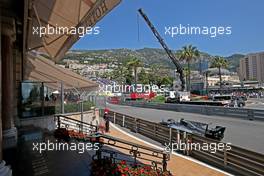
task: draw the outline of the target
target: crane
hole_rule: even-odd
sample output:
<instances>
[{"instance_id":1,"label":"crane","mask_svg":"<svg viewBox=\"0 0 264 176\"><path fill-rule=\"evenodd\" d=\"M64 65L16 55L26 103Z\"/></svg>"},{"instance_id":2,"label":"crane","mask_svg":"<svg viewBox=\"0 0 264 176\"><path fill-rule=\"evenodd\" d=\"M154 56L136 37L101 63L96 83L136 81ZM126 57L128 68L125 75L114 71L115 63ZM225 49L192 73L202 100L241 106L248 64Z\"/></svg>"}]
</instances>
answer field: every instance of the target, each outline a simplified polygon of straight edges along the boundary
<instances>
[{"instance_id":1,"label":"crane","mask_svg":"<svg viewBox=\"0 0 264 176\"><path fill-rule=\"evenodd\" d=\"M177 73L179 73L180 78L181 82L181 91L184 91L185 87L185 83L183 69L181 65L172 52L166 44L158 32L155 28L154 26L146 15L141 8L137 10L146 22L161 45L167 54L168 56L172 61L176 67Z\"/></svg>"}]
</instances>

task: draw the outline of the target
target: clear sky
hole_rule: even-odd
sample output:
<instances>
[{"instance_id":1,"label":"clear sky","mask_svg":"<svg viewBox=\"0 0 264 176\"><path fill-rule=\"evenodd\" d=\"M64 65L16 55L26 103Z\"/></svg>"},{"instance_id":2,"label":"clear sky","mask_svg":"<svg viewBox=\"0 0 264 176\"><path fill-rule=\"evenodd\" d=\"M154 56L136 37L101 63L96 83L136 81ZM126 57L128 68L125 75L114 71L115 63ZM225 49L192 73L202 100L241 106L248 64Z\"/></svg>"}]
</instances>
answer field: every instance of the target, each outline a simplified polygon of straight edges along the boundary
<instances>
[{"instance_id":1,"label":"clear sky","mask_svg":"<svg viewBox=\"0 0 264 176\"><path fill-rule=\"evenodd\" d=\"M264 51L264 0L177 0L123 0L120 5L113 10L96 25L100 27L100 34L92 36L91 35L81 38L71 49L101 49L124 48L136 49L145 47L158 48L162 48L140 15L139 17L136 9L142 8L171 49L180 49L183 45L191 44L195 46L201 51L208 52L209 54L227 56L236 53L242 53L244 54L252 52ZM214 38L202 35L181 35L173 38L169 35L165 35L165 26L180 26L178 24L194 26L232 26L232 35L224 35ZM138 20L140 30L138 39Z\"/></svg>"}]
</instances>

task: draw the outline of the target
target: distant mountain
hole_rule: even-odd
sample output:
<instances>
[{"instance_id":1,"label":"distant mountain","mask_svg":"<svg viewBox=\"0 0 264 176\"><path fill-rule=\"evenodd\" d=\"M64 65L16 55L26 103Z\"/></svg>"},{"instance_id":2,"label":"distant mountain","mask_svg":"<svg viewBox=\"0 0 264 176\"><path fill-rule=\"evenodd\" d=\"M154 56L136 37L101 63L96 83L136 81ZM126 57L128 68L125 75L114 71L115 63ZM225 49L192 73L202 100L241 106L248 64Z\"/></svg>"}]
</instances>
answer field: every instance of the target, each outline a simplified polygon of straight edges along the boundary
<instances>
[{"instance_id":1,"label":"distant mountain","mask_svg":"<svg viewBox=\"0 0 264 176\"><path fill-rule=\"evenodd\" d=\"M93 58L95 62L99 61L100 62L110 63L111 62L118 62L120 63L125 62L132 57L135 57L141 60L145 65L145 66L149 66L153 64L157 64L170 68L175 68L173 64L163 49L155 48L146 48L134 50L123 48L122 49L118 49L96 50L72 50L68 52L64 58L64 59L79 60L89 60L89 58ZM230 62L230 69L234 72L239 65L239 61L244 55L239 54L235 54L225 58ZM210 61L210 60L213 56L207 53L203 52L201 54L201 59ZM193 68L197 68L197 64L193 64ZM176 54L177 51L173 50L175 51L172 52Z\"/></svg>"},{"instance_id":2,"label":"distant mountain","mask_svg":"<svg viewBox=\"0 0 264 176\"><path fill-rule=\"evenodd\" d=\"M229 67L230 72L231 71L236 71L236 68L239 67L239 63L240 59L243 59L241 58L245 57L245 55L239 54L234 54L228 57L225 58L229 61L230 66Z\"/></svg>"}]
</instances>

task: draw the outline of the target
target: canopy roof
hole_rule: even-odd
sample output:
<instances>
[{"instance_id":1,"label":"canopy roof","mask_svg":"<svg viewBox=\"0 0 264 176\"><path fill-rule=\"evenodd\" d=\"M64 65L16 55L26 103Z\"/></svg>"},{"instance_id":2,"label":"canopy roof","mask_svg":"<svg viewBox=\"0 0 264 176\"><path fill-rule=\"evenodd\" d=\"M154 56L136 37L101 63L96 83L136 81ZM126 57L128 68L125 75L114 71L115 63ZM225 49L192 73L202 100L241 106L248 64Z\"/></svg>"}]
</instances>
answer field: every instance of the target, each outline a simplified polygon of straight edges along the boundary
<instances>
[{"instance_id":1,"label":"canopy roof","mask_svg":"<svg viewBox=\"0 0 264 176\"><path fill-rule=\"evenodd\" d=\"M26 51L35 50L42 52L48 55L52 60L56 61L60 60L69 49L79 38L79 34L70 34L60 29L56 32L51 31L40 37L39 29L46 27L46 31L48 27L65 27L65 29L70 29L74 28L76 29L86 27L92 27L110 11L117 5L122 1L120 0L33 0L29 0L28 7L28 17L26 21L27 25L27 34L25 43L25 47Z\"/></svg>"},{"instance_id":2,"label":"canopy roof","mask_svg":"<svg viewBox=\"0 0 264 176\"><path fill-rule=\"evenodd\" d=\"M81 76L69 70L64 68L57 65L52 61L41 56L37 56L29 55L26 64L25 76L25 80L37 81L46 82L45 84L46 86L54 89L58 89L58 84L59 86L62 81L64 84L64 89L67 90L76 89L90 91L96 90L97 87L98 89L98 84L92 81L88 80Z\"/></svg>"}]
</instances>

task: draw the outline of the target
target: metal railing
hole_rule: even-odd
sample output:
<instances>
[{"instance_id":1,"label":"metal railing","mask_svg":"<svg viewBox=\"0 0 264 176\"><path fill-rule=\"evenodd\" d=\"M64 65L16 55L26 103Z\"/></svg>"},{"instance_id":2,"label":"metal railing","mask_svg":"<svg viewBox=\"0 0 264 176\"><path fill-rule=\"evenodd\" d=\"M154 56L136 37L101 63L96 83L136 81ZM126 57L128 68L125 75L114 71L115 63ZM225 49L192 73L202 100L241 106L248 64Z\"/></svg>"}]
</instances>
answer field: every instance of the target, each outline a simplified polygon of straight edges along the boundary
<instances>
[{"instance_id":1,"label":"metal railing","mask_svg":"<svg viewBox=\"0 0 264 176\"><path fill-rule=\"evenodd\" d=\"M257 120L264 121L264 110L251 109L243 108L232 108L216 106L193 105L185 104L180 104L160 103L139 102L122 102L121 105L125 105L138 107L145 108L159 109L180 112L194 113L206 115L217 115L227 117L233 117L245 119L250 120Z\"/></svg>"},{"instance_id":2,"label":"metal railing","mask_svg":"<svg viewBox=\"0 0 264 176\"><path fill-rule=\"evenodd\" d=\"M259 176L264 175L264 155L262 154L247 150L240 147L230 145L231 150L218 150L214 153L207 150L179 150L176 152L180 152L186 155L189 155L195 158L220 168L221 169L235 174L236 175L251 176L255 175ZM112 123L117 124L123 127L127 128L162 144L166 146L169 146L165 144L179 144L179 142L187 144L189 142L197 144L198 143L202 144L204 143L209 145L213 143L218 144L219 141L214 140L203 137L178 130L164 126L160 124L129 116L111 111L109 114L109 118Z\"/></svg>"},{"instance_id":3,"label":"metal railing","mask_svg":"<svg viewBox=\"0 0 264 176\"><path fill-rule=\"evenodd\" d=\"M98 131L98 127L94 125L77 120L73 119L63 115L56 115L55 118L56 127L59 129L62 128L64 128L68 130L72 130L77 131L81 133L88 134L96 133Z\"/></svg>"},{"instance_id":4,"label":"metal railing","mask_svg":"<svg viewBox=\"0 0 264 176\"><path fill-rule=\"evenodd\" d=\"M125 140L112 137L107 135L100 134L93 136L97 139L95 141L99 142L101 144L99 150L96 151L96 153L93 157L93 159L111 159L113 163L115 163L119 161L125 161L130 164L134 166L137 165L151 166L152 168L156 170L167 171L167 162L169 159L169 154L161 150L159 150L131 142Z\"/></svg>"},{"instance_id":5,"label":"metal railing","mask_svg":"<svg viewBox=\"0 0 264 176\"><path fill-rule=\"evenodd\" d=\"M63 128L67 130L73 130L80 133L86 134L86 139L90 139L90 141L97 142L100 144L99 149L93 157L93 159L103 159L107 158L111 159L114 163L118 161L126 161L134 166L135 165L147 165L151 167L156 170L167 171L167 162L169 159L169 154L161 150L159 150L131 142L121 139L116 138L98 133L98 127L78 120L73 119L69 117L62 115L56 115L55 118L57 129L61 129Z\"/></svg>"}]
</instances>

